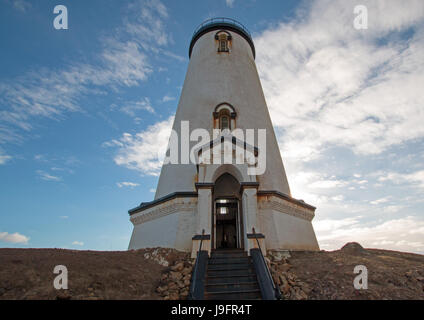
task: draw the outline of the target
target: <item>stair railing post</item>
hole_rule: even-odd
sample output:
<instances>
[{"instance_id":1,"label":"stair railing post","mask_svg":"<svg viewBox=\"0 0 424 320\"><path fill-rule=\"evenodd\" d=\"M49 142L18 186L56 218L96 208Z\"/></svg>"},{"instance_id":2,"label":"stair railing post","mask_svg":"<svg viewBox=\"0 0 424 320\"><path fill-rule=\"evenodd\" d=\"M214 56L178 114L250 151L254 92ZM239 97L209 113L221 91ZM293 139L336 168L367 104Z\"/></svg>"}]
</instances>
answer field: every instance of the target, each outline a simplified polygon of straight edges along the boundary
<instances>
[{"instance_id":1,"label":"stair railing post","mask_svg":"<svg viewBox=\"0 0 424 320\"><path fill-rule=\"evenodd\" d=\"M254 237L255 238L260 252L260 256L262 257L263 262L265 265L267 273L271 281L273 288L275 296L278 299L276 300L281 300L282 298L281 292L278 286L276 286L273 280L273 278L267 264L262 252L262 250L257 236L255 230L254 226L252 229Z\"/></svg>"},{"instance_id":2,"label":"stair railing post","mask_svg":"<svg viewBox=\"0 0 424 320\"><path fill-rule=\"evenodd\" d=\"M200 253L202 249L202 245L205 231L205 229L202 230L202 235L200 241L199 250L198 248L194 269L192 276L192 281L190 287L189 299L192 300L196 299L195 298L195 293L194 293L197 283L197 274L199 261Z\"/></svg>"}]
</instances>

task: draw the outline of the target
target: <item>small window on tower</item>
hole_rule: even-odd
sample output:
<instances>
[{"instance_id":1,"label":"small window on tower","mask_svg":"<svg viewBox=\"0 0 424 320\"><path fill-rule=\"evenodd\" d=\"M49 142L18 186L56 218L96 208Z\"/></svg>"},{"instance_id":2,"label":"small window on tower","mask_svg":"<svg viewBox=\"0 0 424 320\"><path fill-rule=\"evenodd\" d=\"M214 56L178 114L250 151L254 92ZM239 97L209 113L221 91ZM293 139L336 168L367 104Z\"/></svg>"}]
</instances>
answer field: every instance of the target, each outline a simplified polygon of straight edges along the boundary
<instances>
[{"instance_id":1,"label":"small window on tower","mask_svg":"<svg viewBox=\"0 0 424 320\"><path fill-rule=\"evenodd\" d=\"M223 33L219 35L219 52L228 52L228 38L227 34Z\"/></svg>"},{"instance_id":2,"label":"small window on tower","mask_svg":"<svg viewBox=\"0 0 424 320\"><path fill-rule=\"evenodd\" d=\"M215 107L213 114L213 128L216 129L220 129L221 131L228 130L234 130L236 127L236 117L237 115L234 108L230 105L226 103L222 103Z\"/></svg>"},{"instance_id":3,"label":"small window on tower","mask_svg":"<svg viewBox=\"0 0 424 320\"><path fill-rule=\"evenodd\" d=\"M215 35L215 39L218 40L218 52L229 52L229 41L231 40L231 36L228 32L224 31L220 31Z\"/></svg>"}]
</instances>

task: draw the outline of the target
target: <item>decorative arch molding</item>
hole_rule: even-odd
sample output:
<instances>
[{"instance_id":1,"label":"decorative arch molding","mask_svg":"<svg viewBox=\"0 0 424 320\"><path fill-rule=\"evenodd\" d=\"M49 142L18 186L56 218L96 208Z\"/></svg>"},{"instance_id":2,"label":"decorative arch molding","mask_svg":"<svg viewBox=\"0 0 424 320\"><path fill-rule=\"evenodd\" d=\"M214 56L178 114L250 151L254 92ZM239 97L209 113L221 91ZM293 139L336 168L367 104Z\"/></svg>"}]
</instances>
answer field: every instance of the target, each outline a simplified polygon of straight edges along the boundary
<instances>
[{"instance_id":1,"label":"decorative arch molding","mask_svg":"<svg viewBox=\"0 0 424 320\"><path fill-rule=\"evenodd\" d=\"M224 164L215 169L212 176L212 180L215 184L216 183L218 179L227 174L232 176L239 184L243 181L243 175L241 171L236 167L233 166L229 164Z\"/></svg>"},{"instance_id":2,"label":"decorative arch molding","mask_svg":"<svg viewBox=\"0 0 424 320\"><path fill-rule=\"evenodd\" d=\"M247 182L256 182L256 176L248 175L248 168L247 164L210 164L208 165L201 165L199 169L200 169L199 176L199 182L204 183L209 183L214 184L219 177L226 173L231 175L241 184Z\"/></svg>"},{"instance_id":3,"label":"decorative arch molding","mask_svg":"<svg viewBox=\"0 0 424 320\"><path fill-rule=\"evenodd\" d=\"M232 37L230 33L228 31L224 30L219 30L215 35L215 39L217 42L218 46L217 51L218 53L222 53L224 52L229 53L230 51Z\"/></svg>"},{"instance_id":4,"label":"decorative arch molding","mask_svg":"<svg viewBox=\"0 0 424 320\"><path fill-rule=\"evenodd\" d=\"M228 111L230 114L232 119L234 119L237 117L237 113L235 109L231 104L226 102L222 102L215 107L213 114L213 115L216 120L219 116L219 113L224 110L228 110Z\"/></svg>"},{"instance_id":5,"label":"decorative arch molding","mask_svg":"<svg viewBox=\"0 0 424 320\"><path fill-rule=\"evenodd\" d=\"M217 31L215 35L215 39L218 40L219 40L219 35L223 33L227 34L227 40L232 40L232 36L231 36L230 32L226 31L228 30L220 29L222 30Z\"/></svg>"},{"instance_id":6,"label":"decorative arch molding","mask_svg":"<svg viewBox=\"0 0 424 320\"><path fill-rule=\"evenodd\" d=\"M225 172L218 177L215 181L213 191L213 199L219 198L228 197L240 199L240 195L241 185L237 178L229 172Z\"/></svg>"}]
</instances>

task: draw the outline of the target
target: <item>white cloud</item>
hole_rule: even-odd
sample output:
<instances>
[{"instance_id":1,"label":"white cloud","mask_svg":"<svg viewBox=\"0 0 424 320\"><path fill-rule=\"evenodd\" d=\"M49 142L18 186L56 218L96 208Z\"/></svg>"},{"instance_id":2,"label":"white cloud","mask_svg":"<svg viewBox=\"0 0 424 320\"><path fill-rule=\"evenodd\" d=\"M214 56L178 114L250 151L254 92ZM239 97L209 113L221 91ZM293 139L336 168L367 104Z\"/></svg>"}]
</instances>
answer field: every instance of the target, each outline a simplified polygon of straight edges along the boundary
<instances>
[{"instance_id":1,"label":"white cloud","mask_svg":"<svg viewBox=\"0 0 424 320\"><path fill-rule=\"evenodd\" d=\"M3 165L4 164L11 159L12 159L12 157L8 155L4 154L1 154L0 152L0 165Z\"/></svg>"},{"instance_id":2,"label":"white cloud","mask_svg":"<svg viewBox=\"0 0 424 320\"><path fill-rule=\"evenodd\" d=\"M341 192L349 185L349 181L345 181L336 177L325 174L324 170L318 171L305 171L299 163L295 163L288 161L286 167L286 173L287 173L291 191L293 197L304 200L308 203L315 205L326 204L333 202L341 201L344 196L341 196Z\"/></svg>"},{"instance_id":3,"label":"white cloud","mask_svg":"<svg viewBox=\"0 0 424 320\"><path fill-rule=\"evenodd\" d=\"M330 198L332 199L330 200L335 201L342 201L346 198L342 195L337 195Z\"/></svg>"},{"instance_id":4,"label":"white cloud","mask_svg":"<svg viewBox=\"0 0 424 320\"><path fill-rule=\"evenodd\" d=\"M127 21L125 24L125 28L128 33L136 37L141 39L140 44L146 49L152 49L147 43L152 42L159 46L163 46L167 44L171 41L170 36L166 33L163 19L168 18L168 12L166 7L158 0L152 1L141 1L142 5L136 2L129 5L129 9L137 12L136 20L133 22ZM156 51L159 49L155 48L153 49Z\"/></svg>"},{"instance_id":5,"label":"white cloud","mask_svg":"<svg viewBox=\"0 0 424 320\"><path fill-rule=\"evenodd\" d=\"M323 220L314 222L314 226L322 249L338 249L346 243L353 241L359 242L362 246L370 248L376 248L375 247L392 250L405 251L424 253L424 220L421 218L409 216L404 218L395 219L372 225L365 225L360 222L358 218L349 218L338 220Z\"/></svg>"},{"instance_id":6,"label":"white cloud","mask_svg":"<svg viewBox=\"0 0 424 320\"><path fill-rule=\"evenodd\" d=\"M284 128L284 132L278 136L285 157L306 161L316 158L329 146L341 146L349 148L358 154L378 154L390 147L412 139L424 137L424 113L422 107L424 100L420 83L424 83L424 66L421 62L424 56L423 26L424 12L424 1L408 1L408 6L396 1L362 1L369 9L370 28L364 32L353 29L353 8L358 1L340 1L318 0L308 3L310 7L300 11L298 19L285 23L264 32L255 39L257 51L257 63L273 122L277 128ZM409 39L393 38L392 31L403 31L415 26L417 30ZM385 40L385 45L378 44Z\"/></svg>"},{"instance_id":7,"label":"white cloud","mask_svg":"<svg viewBox=\"0 0 424 320\"><path fill-rule=\"evenodd\" d=\"M424 187L424 172L418 171L400 174L386 169L403 156L398 154L382 163L387 168L377 176L366 173L377 163L373 157L384 154L389 148L394 149L424 139L424 97L421 89L424 78L424 2L417 0L402 2L391 0L361 1L368 8L369 29L359 31L353 28L353 8L359 3L355 1L312 0L303 2L296 17L272 27L254 38L257 55L256 62L288 177L293 196L317 206L316 217L314 221L321 247L325 249L335 249L350 241L357 241L366 246L377 246L395 250L422 251L423 237L400 234L405 230L421 230L422 218L404 217L414 211L417 200L405 201L390 196L374 195L373 187L383 186L382 182L390 181L414 187ZM393 240L393 247L387 244Z\"/></svg>"},{"instance_id":8,"label":"white cloud","mask_svg":"<svg viewBox=\"0 0 424 320\"><path fill-rule=\"evenodd\" d=\"M137 170L144 174L158 176L160 171L162 163L162 156L165 154L171 132L174 117L173 116L162 122L158 122L150 126L146 130L136 134L124 133L119 140L114 140L104 143L103 146L108 147L118 147L117 155L114 158L115 164L127 167L127 168Z\"/></svg>"},{"instance_id":9,"label":"white cloud","mask_svg":"<svg viewBox=\"0 0 424 320\"><path fill-rule=\"evenodd\" d=\"M7 232L0 232L0 241L11 243L16 243L27 244L30 238L21 234L17 233L10 234Z\"/></svg>"},{"instance_id":10,"label":"white cloud","mask_svg":"<svg viewBox=\"0 0 424 320\"><path fill-rule=\"evenodd\" d=\"M139 184L138 183L128 182L118 182L117 185L120 188L124 187L128 187L133 188L139 186Z\"/></svg>"},{"instance_id":11,"label":"white cloud","mask_svg":"<svg viewBox=\"0 0 424 320\"><path fill-rule=\"evenodd\" d=\"M38 170L36 171L40 178L46 181L55 181L57 182L62 181L62 178L50 174L41 170Z\"/></svg>"},{"instance_id":12,"label":"white cloud","mask_svg":"<svg viewBox=\"0 0 424 320\"><path fill-rule=\"evenodd\" d=\"M138 101L132 102L130 102L124 106L120 108L121 111L127 114L132 117L136 117L137 111L141 111L141 110L150 112L151 113L155 113L155 111L151 105L150 100L146 97Z\"/></svg>"},{"instance_id":13,"label":"white cloud","mask_svg":"<svg viewBox=\"0 0 424 320\"><path fill-rule=\"evenodd\" d=\"M49 168L53 171L64 172L68 172L66 173L73 174L74 172L74 170L68 168L54 167Z\"/></svg>"},{"instance_id":14,"label":"white cloud","mask_svg":"<svg viewBox=\"0 0 424 320\"><path fill-rule=\"evenodd\" d=\"M75 63L63 66L58 70L48 69L34 70L18 78L0 83L0 104L8 107L0 111L0 142L22 139L22 133L27 132L33 128L32 119L38 117L45 117L53 119L60 119L68 112L82 111L78 101L87 94L94 94L103 93L109 89L115 90L120 87L129 87L138 85L141 81L145 81L153 70L149 61L148 55L160 52L162 46L170 42L169 36L165 32L163 20L168 17L166 7L159 1L139 1L131 3L128 16L123 20L123 27L118 28L109 37L102 39L103 49L97 54L93 63Z\"/></svg>"},{"instance_id":15,"label":"white cloud","mask_svg":"<svg viewBox=\"0 0 424 320\"><path fill-rule=\"evenodd\" d=\"M71 245L83 246L84 244L84 242L80 241L75 241L71 243L73 244Z\"/></svg>"},{"instance_id":16,"label":"white cloud","mask_svg":"<svg viewBox=\"0 0 424 320\"><path fill-rule=\"evenodd\" d=\"M234 4L235 0L225 0L227 6L232 8Z\"/></svg>"},{"instance_id":17,"label":"white cloud","mask_svg":"<svg viewBox=\"0 0 424 320\"><path fill-rule=\"evenodd\" d=\"M344 186L346 183L342 181L334 180L318 180L312 183L311 183L309 187L315 189L313 188L318 188L320 189L325 188L323 189L330 188L336 188Z\"/></svg>"},{"instance_id":18,"label":"white cloud","mask_svg":"<svg viewBox=\"0 0 424 320\"><path fill-rule=\"evenodd\" d=\"M175 100L175 97L171 97L171 96L166 95L162 98L162 102L167 102Z\"/></svg>"},{"instance_id":19,"label":"white cloud","mask_svg":"<svg viewBox=\"0 0 424 320\"><path fill-rule=\"evenodd\" d=\"M70 217L68 216L60 216L61 219L67 219Z\"/></svg>"},{"instance_id":20,"label":"white cloud","mask_svg":"<svg viewBox=\"0 0 424 320\"><path fill-rule=\"evenodd\" d=\"M385 197L383 198L377 199L370 202L371 204L376 205L388 202L389 201L389 197Z\"/></svg>"},{"instance_id":21,"label":"white cloud","mask_svg":"<svg viewBox=\"0 0 424 320\"><path fill-rule=\"evenodd\" d=\"M389 213L394 213L398 212L405 207L402 205L390 205L385 207L384 206L383 211Z\"/></svg>"},{"instance_id":22,"label":"white cloud","mask_svg":"<svg viewBox=\"0 0 424 320\"><path fill-rule=\"evenodd\" d=\"M372 197L373 193L359 193L350 198L350 193L341 193L344 188L357 181L353 175L346 174L351 180L343 180L336 177L326 175L325 170L317 171L301 171L298 166L288 169L288 176L293 196L302 199L311 204L318 206L313 224L321 249L330 250L338 249L347 242L356 241L367 247L375 247L394 250L417 252L424 253L424 247L417 246L420 242L424 246L423 228L424 221L420 213L415 213L415 217L409 216L408 206L412 206L415 202L414 197L393 197L392 195L366 200L367 197ZM381 172L377 175L363 174L377 179ZM412 232L404 232L408 229Z\"/></svg>"},{"instance_id":23,"label":"white cloud","mask_svg":"<svg viewBox=\"0 0 424 320\"><path fill-rule=\"evenodd\" d=\"M40 161L46 161L45 158L45 156L40 154L36 154L34 157L35 160Z\"/></svg>"},{"instance_id":24,"label":"white cloud","mask_svg":"<svg viewBox=\"0 0 424 320\"><path fill-rule=\"evenodd\" d=\"M321 220L317 220L314 224L314 228L317 233L328 232L342 228L348 226L356 225L358 222L356 218L345 218L347 219L337 220L327 219Z\"/></svg>"},{"instance_id":25,"label":"white cloud","mask_svg":"<svg viewBox=\"0 0 424 320\"><path fill-rule=\"evenodd\" d=\"M139 45L133 42L120 43L115 40L110 40L109 45L100 56L101 66L78 64L62 71L42 71L28 75L17 81L6 83L0 83L0 91L2 95L0 102L11 107L5 110L0 111L2 121L10 127L11 125L22 130L28 131L32 129L30 119L34 117L46 117L59 120L63 113L81 111L77 101L83 95L93 91L89 86L133 86L146 79L151 70L148 64L146 55L140 51Z\"/></svg>"},{"instance_id":26,"label":"white cloud","mask_svg":"<svg viewBox=\"0 0 424 320\"><path fill-rule=\"evenodd\" d=\"M387 173L384 175L379 177L378 179L380 182L391 181L395 183L395 184L408 183L409 185L413 185L417 186L421 188L424 188L424 170L420 170L412 173L403 173L391 172Z\"/></svg>"},{"instance_id":27,"label":"white cloud","mask_svg":"<svg viewBox=\"0 0 424 320\"><path fill-rule=\"evenodd\" d=\"M27 10L31 8L31 3L28 2L24 0L6 0L6 2L10 4L17 10L22 12L26 12Z\"/></svg>"}]
</instances>

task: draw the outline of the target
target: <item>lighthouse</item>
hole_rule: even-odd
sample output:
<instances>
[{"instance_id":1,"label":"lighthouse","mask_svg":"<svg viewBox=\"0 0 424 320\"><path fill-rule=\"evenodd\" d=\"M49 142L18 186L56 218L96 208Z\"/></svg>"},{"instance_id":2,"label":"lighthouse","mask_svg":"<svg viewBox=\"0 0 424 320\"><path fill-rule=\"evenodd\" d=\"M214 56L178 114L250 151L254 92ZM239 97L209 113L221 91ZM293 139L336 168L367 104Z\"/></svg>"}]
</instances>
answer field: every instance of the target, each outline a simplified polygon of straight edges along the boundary
<instances>
[{"instance_id":1,"label":"lighthouse","mask_svg":"<svg viewBox=\"0 0 424 320\"><path fill-rule=\"evenodd\" d=\"M281 155L255 63L256 49L249 31L239 22L226 18L215 18L202 23L195 31L189 45L189 64L174 120L168 150L161 171L154 199L128 211L134 228L128 249L163 247L189 252L194 256L202 242L202 249L210 252L215 250L236 249L249 253L252 248L260 248L265 255L268 249L309 250L319 250L312 224L316 207L292 197ZM288 104L280 108L291 108Z\"/></svg>"}]
</instances>

